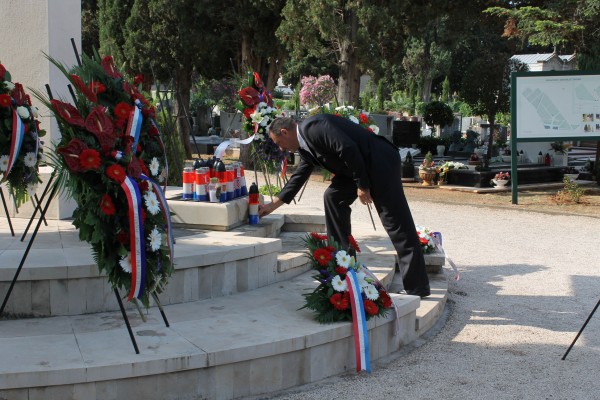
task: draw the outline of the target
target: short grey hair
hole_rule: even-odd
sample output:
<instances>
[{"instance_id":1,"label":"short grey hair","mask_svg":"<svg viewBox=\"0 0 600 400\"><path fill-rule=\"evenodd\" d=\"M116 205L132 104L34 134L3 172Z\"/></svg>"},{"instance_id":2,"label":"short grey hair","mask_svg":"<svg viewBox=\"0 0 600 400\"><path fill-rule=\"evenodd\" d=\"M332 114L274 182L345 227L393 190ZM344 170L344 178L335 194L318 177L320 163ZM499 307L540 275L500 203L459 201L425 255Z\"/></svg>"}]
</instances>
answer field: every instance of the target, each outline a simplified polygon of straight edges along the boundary
<instances>
[{"instance_id":1,"label":"short grey hair","mask_svg":"<svg viewBox=\"0 0 600 400\"><path fill-rule=\"evenodd\" d=\"M274 136L279 136L281 133L281 129L286 129L288 130L294 127L296 122L295 122L293 118L289 117L277 117L269 126L269 132L272 132Z\"/></svg>"}]
</instances>

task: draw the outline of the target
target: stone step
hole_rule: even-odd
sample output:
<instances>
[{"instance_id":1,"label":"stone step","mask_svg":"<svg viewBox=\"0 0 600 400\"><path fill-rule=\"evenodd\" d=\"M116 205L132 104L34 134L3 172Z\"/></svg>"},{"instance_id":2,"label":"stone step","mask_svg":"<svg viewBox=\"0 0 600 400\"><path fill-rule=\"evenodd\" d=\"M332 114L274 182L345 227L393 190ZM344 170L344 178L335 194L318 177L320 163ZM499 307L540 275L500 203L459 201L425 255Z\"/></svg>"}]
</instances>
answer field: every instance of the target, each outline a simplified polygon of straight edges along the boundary
<instances>
[{"instance_id":1,"label":"stone step","mask_svg":"<svg viewBox=\"0 0 600 400\"><path fill-rule=\"evenodd\" d=\"M128 315L140 352L136 355L119 312L87 315L0 321L0 354L0 398L28 398L43 392L45 399L64 399L81 398L106 400L128 398L167 399L175 386L181 399L191 396L213 399L226 399L267 393L319 380L353 370L355 364L351 323L321 324L315 322L310 311L297 309L303 304L302 293L315 285L308 272L293 279L248 292L221 298L164 306L170 326L166 327L155 307L149 310L145 324L136 312L130 311ZM371 362L383 358L414 340L418 332L414 330L416 314L421 302L418 297L391 294L400 311L400 331L393 335L393 314L367 322L371 344Z\"/></svg>"}]
</instances>

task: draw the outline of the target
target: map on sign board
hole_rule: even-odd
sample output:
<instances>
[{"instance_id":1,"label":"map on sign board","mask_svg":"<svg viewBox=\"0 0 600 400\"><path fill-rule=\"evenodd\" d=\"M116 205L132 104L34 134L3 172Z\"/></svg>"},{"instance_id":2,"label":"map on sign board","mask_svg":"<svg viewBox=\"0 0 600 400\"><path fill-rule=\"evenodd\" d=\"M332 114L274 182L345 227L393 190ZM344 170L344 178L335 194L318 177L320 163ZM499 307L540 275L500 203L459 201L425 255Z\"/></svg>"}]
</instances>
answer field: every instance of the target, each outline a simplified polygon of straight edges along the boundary
<instances>
[{"instance_id":1,"label":"map on sign board","mask_svg":"<svg viewBox=\"0 0 600 400\"><path fill-rule=\"evenodd\" d=\"M578 74L554 73L523 73L516 76L516 86L513 98L516 103L518 138L547 138L551 140L555 138L600 138L600 74Z\"/></svg>"}]
</instances>

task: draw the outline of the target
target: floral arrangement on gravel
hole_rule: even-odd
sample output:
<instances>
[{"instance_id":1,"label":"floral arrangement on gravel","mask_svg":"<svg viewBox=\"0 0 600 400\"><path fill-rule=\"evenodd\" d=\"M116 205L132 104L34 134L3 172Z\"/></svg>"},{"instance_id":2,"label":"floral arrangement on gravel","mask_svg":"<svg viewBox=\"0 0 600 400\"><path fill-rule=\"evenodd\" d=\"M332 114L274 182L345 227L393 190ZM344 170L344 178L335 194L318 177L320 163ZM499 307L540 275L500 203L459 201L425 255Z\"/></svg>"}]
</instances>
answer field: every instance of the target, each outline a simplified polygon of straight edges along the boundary
<instances>
[{"instance_id":1,"label":"floral arrangement on gravel","mask_svg":"<svg viewBox=\"0 0 600 400\"><path fill-rule=\"evenodd\" d=\"M167 162L163 143L154 118L154 109L138 89L143 79L139 74L132 83L116 69L111 56L100 57L97 52L93 58L83 55L82 64L69 70L53 58L47 57L66 77L74 88L71 92L73 104L63 100L47 98L39 92L35 94L53 113L60 129L62 137L50 162L57 172L56 185L70 194L78 204L73 214L73 223L79 230L79 238L91 244L94 258L100 270L106 273L113 287L129 290L128 300L139 299L145 306L149 306L149 297L161 292L173 270L172 237L170 226L170 212L159 183L166 184Z\"/></svg>"},{"instance_id":2,"label":"floral arrangement on gravel","mask_svg":"<svg viewBox=\"0 0 600 400\"><path fill-rule=\"evenodd\" d=\"M37 108L33 107L29 96L25 92L22 85L17 82L13 83L11 75L0 62L0 173L2 177L0 183L6 182L9 192L18 206L27 200L28 196L33 196L41 180L39 176L39 160L41 159L42 151L39 138L45 136L45 131L39 129L38 112Z\"/></svg>"},{"instance_id":3,"label":"floral arrangement on gravel","mask_svg":"<svg viewBox=\"0 0 600 400\"><path fill-rule=\"evenodd\" d=\"M417 234L424 254L432 253L435 249L436 245L434 234L429 228L421 226L416 226Z\"/></svg>"},{"instance_id":4,"label":"floral arrangement on gravel","mask_svg":"<svg viewBox=\"0 0 600 400\"><path fill-rule=\"evenodd\" d=\"M282 111L274 106L271 94L266 91L258 73L254 72L248 76L248 86L242 89L238 93L243 105L243 113L244 117L242 129L250 135L255 134L252 144L253 154L261 161L268 171L273 172L279 170L283 161L287 158L287 152L282 152L278 146L272 141L268 134L268 127L274 119L282 115Z\"/></svg>"},{"instance_id":5,"label":"floral arrangement on gravel","mask_svg":"<svg viewBox=\"0 0 600 400\"><path fill-rule=\"evenodd\" d=\"M344 321L352 321L351 301L349 292L347 275L349 270L355 271L359 286L367 320L376 316L385 316L393 306L391 299L383 287L364 265L363 265L348 253L360 252L358 245L352 237L350 237L351 248L348 252L344 250L332 239L314 232L307 235L304 239L313 268L316 272L313 276L319 283L318 287L312 292L304 295L305 303L303 307L316 312L316 320L321 323Z\"/></svg>"}]
</instances>

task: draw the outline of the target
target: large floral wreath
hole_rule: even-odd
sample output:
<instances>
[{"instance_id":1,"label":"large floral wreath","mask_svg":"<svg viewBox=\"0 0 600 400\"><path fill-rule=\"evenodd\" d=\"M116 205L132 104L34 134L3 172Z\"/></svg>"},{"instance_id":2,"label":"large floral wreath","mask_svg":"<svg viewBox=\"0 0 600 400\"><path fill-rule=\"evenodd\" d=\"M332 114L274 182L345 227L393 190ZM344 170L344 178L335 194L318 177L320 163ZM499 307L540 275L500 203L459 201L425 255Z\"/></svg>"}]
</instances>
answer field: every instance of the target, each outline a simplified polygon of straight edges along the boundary
<instances>
[{"instance_id":1,"label":"large floral wreath","mask_svg":"<svg viewBox=\"0 0 600 400\"><path fill-rule=\"evenodd\" d=\"M21 83L11 82L11 76L4 66L0 63L0 170L1 178L0 183L6 181L10 193L17 205L22 204L30 196L34 195L37 187L40 182L38 166L42 151L39 138L45 135L45 131L39 129L38 113L36 107L32 106L30 98L25 92Z\"/></svg>"},{"instance_id":2,"label":"large floral wreath","mask_svg":"<svg viewBox=\"0 0 600 400\"><path fill-rule=\"evenodd\" d=\"M57 172L57 185L71 194L77 203L73 218L81 240L91 243L94 258L100 270L106 272L113 287L129 290L128 299L138 298L148 307L150 295L161 292L173 270L172 239L170 228L170 213L159 183L167 180L167 162L163 144L154 117L155 110L137 88L143 78L139 74L132 84L116 69L110 56L101 57L96 53L93 58L83 55L81 65L68 70L56 60L49 58L63 73L74 87L73 105L63 100L47 99L40 93L36 94L54 114L62 135L51 161Z\"/></svg>"},{"instance_id":3,"label":"large floral wreath","mask_svg":"<svg viewBox=\"0 0 600 400\"><path fill-rule=\"evenodd\" d=\"M253 74L249 74L248 82L248 86L240 90L238 94L243 105L243 129L250 135L254 135L252 146L253 153L269 172L273 172L277 171L281 168L281 164L288 156L287 152L283 152L271 139L268 134L268 128L274 119L282 115L281 109L274 107L272 97L270 93L266 91L258 73L254 72Z\"/></svg>"},{"instance_id":4,"label":"large floral wreath","mask_svg":"<svg viewBox=\"0 0 600 400\"><path fill-rule=\"evenodd\" d=\"M348 106L344 105L335 107L329 104L321 107L316 107L310 110L310 114L313 115L323 113L331 114L345 118L376 134L379 132L379 128L370 116L368 112L359 110L352 106Z\"/></svg>"},{"instance_id":5,"label":"large floral wreath","mask_svg":"<svg viewBox=\"0 0 600 400\"><path fill-rule=\"evenodd\" d=\"M306 304L301 308L307 308L316 312L316 320L321 323L343 321L352 321L351 301L346 278L349 269L354 270L360 287L361 295L367 320L376 316L385 316L393 306L391 298L383 287L356 258L343 249L332 238L314 232L307 235L304 240L308 249L308 255L311 260L313 269L318 272L312 276L320 283L313 292L304 295ZM353 251L360 252L358 245L351 236L350 241Z\"/></svg>"}]
</instances>

